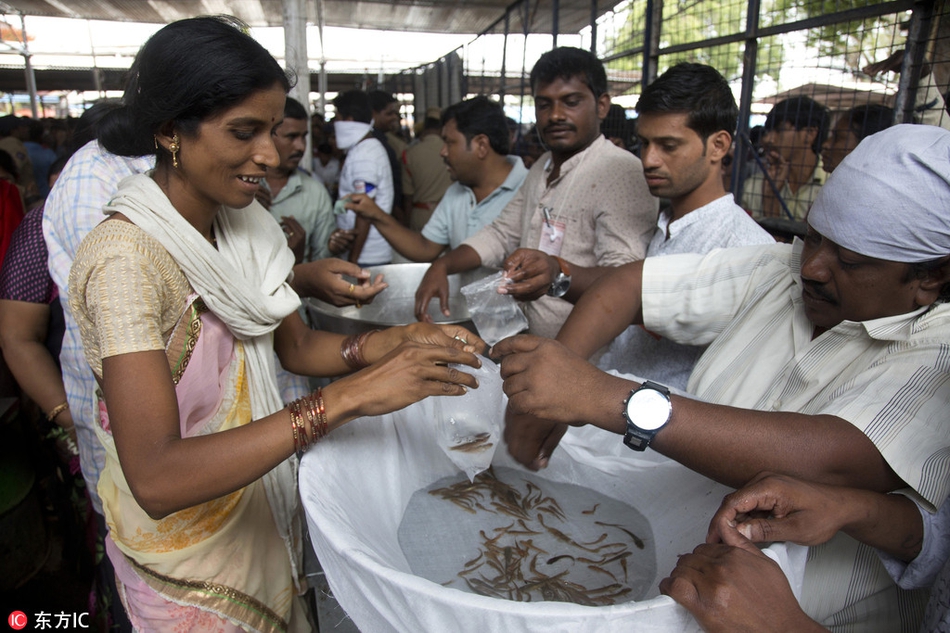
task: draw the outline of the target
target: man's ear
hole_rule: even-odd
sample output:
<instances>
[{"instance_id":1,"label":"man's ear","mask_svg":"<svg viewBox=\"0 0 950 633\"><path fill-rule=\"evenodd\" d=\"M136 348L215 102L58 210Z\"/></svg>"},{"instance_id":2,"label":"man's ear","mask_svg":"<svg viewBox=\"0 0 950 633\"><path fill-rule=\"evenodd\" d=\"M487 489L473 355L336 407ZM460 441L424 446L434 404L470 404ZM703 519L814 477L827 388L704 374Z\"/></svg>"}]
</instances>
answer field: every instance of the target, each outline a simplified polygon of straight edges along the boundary
<instances>
[{"instance_id":1,"label":"man's ear","mask_svg":"<svg viewBox=\"0 0 950 633\"><path fill-rule=\"evenodd\" d=\"M471 142L472 146L472 150L478 160L484 160L491 150L490 142L487 135L483 134L478 134L473 137Z\"/></svg>"},{"instance_id":2,"label":"man's ear","mask_svg":"<svg viewBox=\"0 0 950 633\"><path fill-rule=\"evenodd\" d=\"M706 141L706 149L707 159L711 162L721 162L722 158L727 155L732 145L732 136L726 130L719 130L708 137Z\"/></svg>"},{"instance_id":3,"label":"man's ear","mask_svg":"<svg viewBox=\"0 0 950 633\"><path fill-rule=\"evenodd\" d=\"M611 98L608 93L604 93L597 98L597 112L598 118L602 121L606 118L611 104Z\"/></svg>"},{"instance_id":4,"label":"man's ear","mask_svg":"<svg viewBox=\"0 0 950 633\"><path fill-rule=\"evenodd\" d=\"M928 269L922 278L918 278L919 284L917 294L915 301L917 305L922 307L931 305L939 299L945 286L950 283L950 256L944 256L936 266Z\"/></svg>"}]
</instances>

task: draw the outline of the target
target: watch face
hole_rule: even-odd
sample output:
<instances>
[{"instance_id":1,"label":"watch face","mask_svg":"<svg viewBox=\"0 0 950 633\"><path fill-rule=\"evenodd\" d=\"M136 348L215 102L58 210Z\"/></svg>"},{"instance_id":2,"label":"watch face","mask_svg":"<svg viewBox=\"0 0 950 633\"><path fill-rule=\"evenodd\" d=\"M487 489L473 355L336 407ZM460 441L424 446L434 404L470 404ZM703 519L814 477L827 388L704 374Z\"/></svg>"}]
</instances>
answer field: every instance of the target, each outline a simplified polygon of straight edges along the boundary
<instances>
[{"instance_id":1,"label":"watch face","mask_svg":"<svg viewBox=\"0 0 950 633\"><path fill-rule=\"evenodd\" d=\"M553 282L548 294L555 297L560 297L566 294L570 286L571 278L560 273Z\"/></svg>"},{"instance_id":2,"label":"watch face","mask_svg":"<svg viewBox=\"0 0 950 633\"><path fill-rule=\"evenodd\" d=\"M652 431L661 428L670 418L672 407L669 398L657 390L650 388L637 390L629 399L626 410L628 418L639 428L646 431Z\"/></svg>"}]
</instances>

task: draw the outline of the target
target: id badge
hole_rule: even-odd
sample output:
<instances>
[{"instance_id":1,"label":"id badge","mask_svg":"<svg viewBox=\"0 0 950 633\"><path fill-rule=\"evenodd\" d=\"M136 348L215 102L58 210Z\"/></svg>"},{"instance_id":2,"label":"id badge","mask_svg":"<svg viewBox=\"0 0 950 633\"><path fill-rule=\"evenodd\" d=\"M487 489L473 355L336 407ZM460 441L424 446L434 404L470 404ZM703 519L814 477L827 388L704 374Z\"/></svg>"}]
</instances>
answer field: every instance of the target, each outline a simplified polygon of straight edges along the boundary
<instances>
[{"instance_id":1,"label":"id badge","mask_svg":"<svg viewBox=\"0 0 950 633\"><path fill-rule=\"evenodd\" d=\"M538 249L547 254L553 256L559 256L561 251L564 235L566 228L566 223L561 221L555 221L551 222L542 222L542 231L539 244Z\"/></svg>"}]
</instances>

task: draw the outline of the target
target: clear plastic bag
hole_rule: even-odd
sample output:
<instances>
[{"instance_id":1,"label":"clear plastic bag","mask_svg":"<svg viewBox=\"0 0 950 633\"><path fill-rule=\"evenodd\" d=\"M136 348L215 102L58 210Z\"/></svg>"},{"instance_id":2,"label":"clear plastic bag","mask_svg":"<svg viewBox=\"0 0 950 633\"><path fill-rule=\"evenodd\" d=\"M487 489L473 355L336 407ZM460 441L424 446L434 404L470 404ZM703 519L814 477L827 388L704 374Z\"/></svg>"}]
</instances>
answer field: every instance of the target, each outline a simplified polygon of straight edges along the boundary
<instances>
[{"instance_id":1,"label":"clear plastic bag","mask_svg":"<svg viewBox=\"0 0 950 633\"><path fill-rule=\"evenodd\" d=\"M503 339L516 334L528 327L527 319L514 298L506 294L499 294L497 290L500 284L510 283L502 271L462 287L461 291L465 298L469 313L480 337L491 346Z\"/></svg>"},{"instance_id":2,"label":"clear plastic bag","mask_svg":"<svg viewBox=\"0 0 950 633\"><path fill-rule=\"evenodd\" d=\"M435 418L439 426L438 444L452 462L468 475L470 480L490 466L501 437L501 432L507 400L503 392L499 367L493 361L481 356L482 366L478 370L464 365L453 366L458 370L474 375L478 381L480 387L470 390L464 396L446 396L430 398L435 409Z\"/></svg>"}]
</instances>

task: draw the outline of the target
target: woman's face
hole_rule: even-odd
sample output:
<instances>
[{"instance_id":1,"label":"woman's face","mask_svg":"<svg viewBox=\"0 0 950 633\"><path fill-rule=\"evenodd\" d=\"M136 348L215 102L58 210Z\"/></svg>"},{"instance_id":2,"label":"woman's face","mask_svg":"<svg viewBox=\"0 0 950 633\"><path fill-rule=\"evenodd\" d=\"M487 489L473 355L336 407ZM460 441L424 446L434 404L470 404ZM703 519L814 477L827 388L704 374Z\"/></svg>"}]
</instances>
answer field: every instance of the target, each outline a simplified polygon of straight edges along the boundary
<instances>
[{"instance_id":1,"label":"woman's face","mask_svg":"<svg viewBox=\"0 0 950 633\"><path fill-rule=\"evenodd\" d=\"M180 202L187 204L189 199L200 208L215 209L220 205L243 209L252 202L268 167L275 168L279 163L279 156L270 132L282 120L286 94L281 86L277 83L271 88L253 93L237 105L201 122L195 135L180 135L178 159L179 168L172 167L169 160L166 164L171 176L169 185L172 189L179 188L183 198L168 192L171 200L178 207Z\"/></svg>"}]
</instances>

